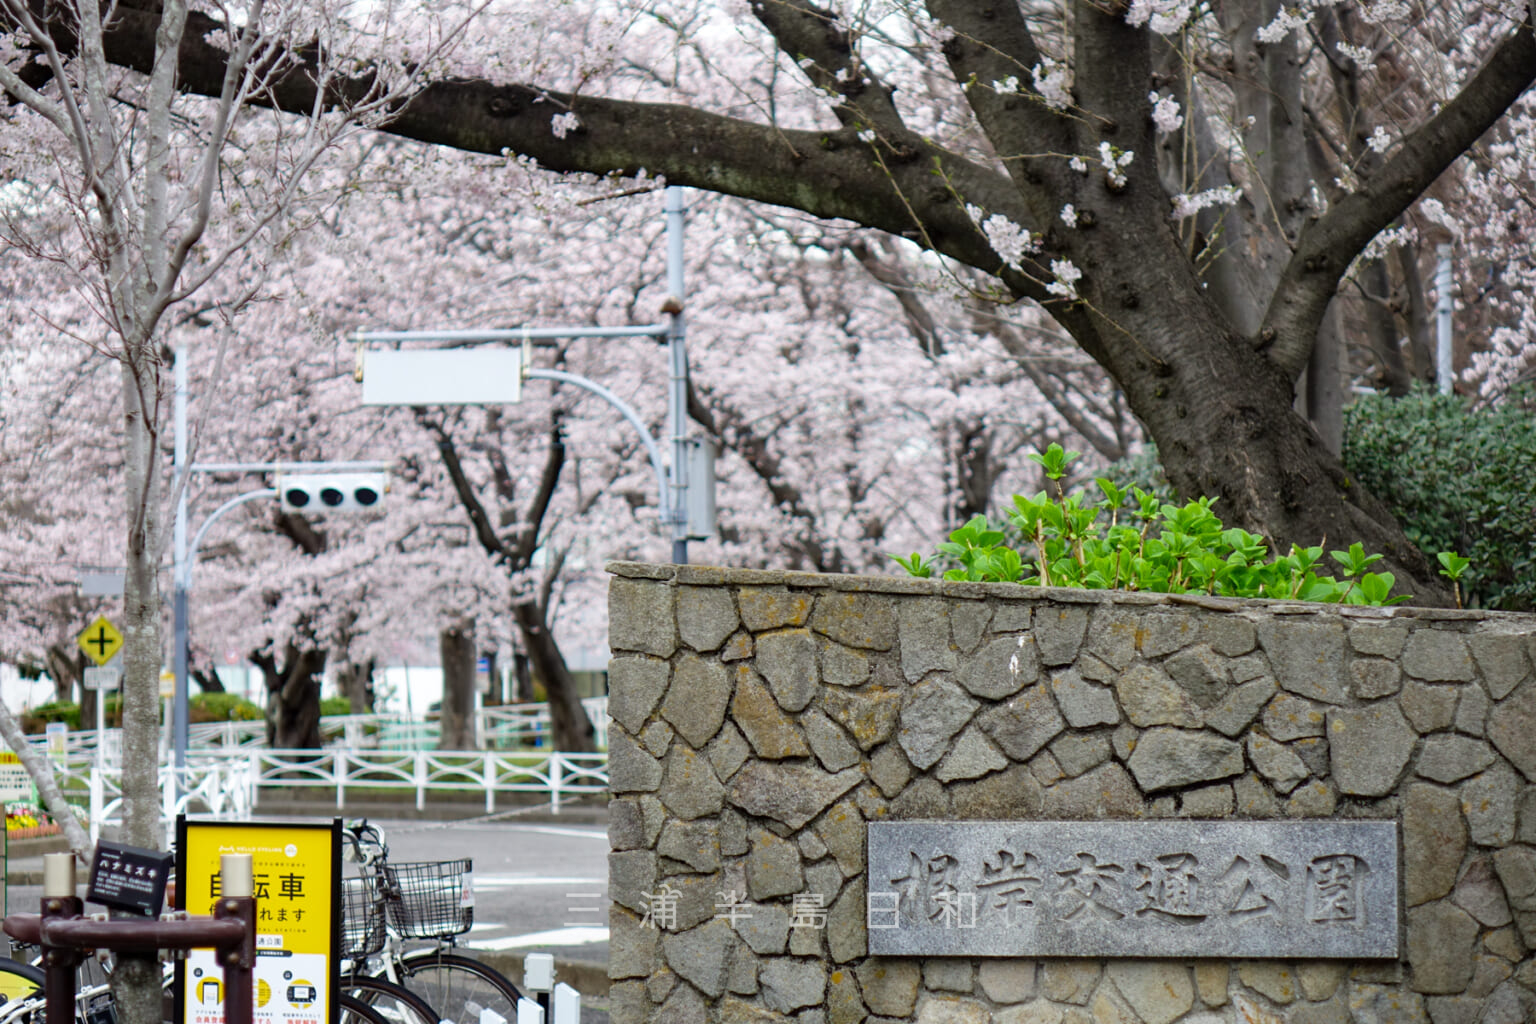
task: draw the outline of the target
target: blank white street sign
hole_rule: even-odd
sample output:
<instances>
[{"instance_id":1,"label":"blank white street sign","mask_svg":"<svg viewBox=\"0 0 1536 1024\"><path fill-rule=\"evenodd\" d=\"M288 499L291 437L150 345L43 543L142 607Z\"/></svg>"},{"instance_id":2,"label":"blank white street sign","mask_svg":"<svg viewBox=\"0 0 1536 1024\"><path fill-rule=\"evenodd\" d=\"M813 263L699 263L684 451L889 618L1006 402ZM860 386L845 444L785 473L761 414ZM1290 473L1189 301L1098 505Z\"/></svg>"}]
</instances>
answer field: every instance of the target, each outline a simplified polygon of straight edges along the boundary
<instances>
[{"instance_id":1,"label":"blank white street sign","mask_svg":"<svg viewBox=\"0 0 1536 1024\"><path fill-rule=\"evenodd\" d=\"M114 690L118 688L122 673L121 661L115 660L103 666L87 666L84 670L82 681L83 689L92 690Z\"/></svg>"},{"instance_id":2,"label":"blank white street sign","mask_svg":"<svg viewBox=\"0 0 1536 1024\"><path fill-rule=\"evenodd\" d=\"M362 404L366 406L406 405L411 406L504 404L520 401L521 369L520 349L483 347L461 349L366 350L363 356Z\"/></svg>"}]
</instances>

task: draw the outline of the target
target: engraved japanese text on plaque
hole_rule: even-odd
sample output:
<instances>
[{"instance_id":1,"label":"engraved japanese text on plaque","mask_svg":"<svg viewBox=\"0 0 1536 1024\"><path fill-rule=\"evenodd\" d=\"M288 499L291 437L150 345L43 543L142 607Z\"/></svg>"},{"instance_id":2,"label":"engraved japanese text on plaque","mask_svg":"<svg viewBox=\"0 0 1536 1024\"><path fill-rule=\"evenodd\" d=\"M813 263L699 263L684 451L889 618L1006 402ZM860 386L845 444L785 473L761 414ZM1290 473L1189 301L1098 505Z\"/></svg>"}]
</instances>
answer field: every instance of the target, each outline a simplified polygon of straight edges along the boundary
<instances>
[{"instance_id":1,"label":"engraved japanese text on plaque","mask_svg":"<svg viewBox=\"0 0 1536 1024\"><path fill-rule=\"evenodd\" d=\"M868 824L867 923L870 955L1394 958L1399 954L1398 841L1395 822L1332 821L952 822L911 821Z\"/></svg>"}]
</instances>

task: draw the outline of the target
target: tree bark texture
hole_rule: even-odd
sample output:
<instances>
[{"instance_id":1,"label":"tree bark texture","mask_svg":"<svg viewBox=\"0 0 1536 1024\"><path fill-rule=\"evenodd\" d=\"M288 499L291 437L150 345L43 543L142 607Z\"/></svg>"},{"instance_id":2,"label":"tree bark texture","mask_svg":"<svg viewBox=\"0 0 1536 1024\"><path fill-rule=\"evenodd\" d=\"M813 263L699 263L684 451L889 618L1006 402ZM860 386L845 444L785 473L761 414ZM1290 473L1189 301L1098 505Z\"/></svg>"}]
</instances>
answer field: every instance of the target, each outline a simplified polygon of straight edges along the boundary
<instances>
[{"instance_id":1,"label":"tree bark texture","mask_svg":"<svg viewBox=\"0 0 1536 1024\"><path fill-rule=\"evenodd\" d=\"M309 648L301 648L291 643L284 648L281 663L271 652L259 651L251 653L250 659L262 672L267 694L266 729L268 746L275 749L318 749L322 744L320 729L320 677L325 661L324 652Z\"/></svg>"},{"instance_id":2,"label":"tree bark texture","mask_svg":"<svg viewBox=\"0 0 1536 1024\"><path fill-rule=\"evenodd\" d=\"M375 695L375 681L376 663L371 659L362 663L346 662L335 667L334 674L340 693L348 699L350 714L366 714L374 711Z\"/></svg>"},{"instance_id":3,"label":"tree bark texture","mask_svg":"<svg viewBox=\"0 0 1536 1024\"><path fill-rule=\"evenodd\" d=\"M157 424L150 415L162 392L158 359L147 341L124 338L128 353L121 366L124 401L124 463L126 471L125 546L125 585L123 602L122 755L123 842L147 848L159 848L165 838L160 834L159 733L159 683L161 668L161 609L157 550L163 482L157 458Z\"/></svg>"},{"instance_id":4,"label":"tree bark texture","mask_svg":"<svg viewBox=\"0 0 1536 1024\"><path fill-rule=\"evenodd\" d=\"M544 684L551 721L552 739L556 750L571 752L590 752L595 750L595 731L575 690L575 684L562 653L549 632L542 607L534 600L518 600L513 603L514 617L523 648L527 653L533 676Z\"/></svg>"},{"instance_id":5,"label":"tree bark texture","mask_svg":"<svg viewBox=\"0 0 1536 1024\"><path fill-rule=\"evenodd\" d=\"M446 627L439 632L439 648L443 679L443 690L439 715L439 750L475 750L473 714L476 656L474 620L465 620Z\"/></svg>"}]
</instances>

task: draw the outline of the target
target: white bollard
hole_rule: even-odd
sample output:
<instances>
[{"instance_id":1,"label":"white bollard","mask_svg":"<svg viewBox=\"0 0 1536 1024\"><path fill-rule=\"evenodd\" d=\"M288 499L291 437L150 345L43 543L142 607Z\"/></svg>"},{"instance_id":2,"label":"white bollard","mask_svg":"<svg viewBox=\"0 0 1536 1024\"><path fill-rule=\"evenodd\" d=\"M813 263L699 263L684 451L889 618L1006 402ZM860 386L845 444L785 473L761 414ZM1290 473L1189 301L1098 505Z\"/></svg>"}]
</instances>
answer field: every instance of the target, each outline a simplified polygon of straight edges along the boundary
<instances>
[{"instance_id":1,"label":"white bollard","mask_svg":"<svg viewBox=\"0 0 1536 1024\"><path fill-rule=\"evenodd\" d=\"M552 1013L552 1024L580 1024L581 1004L581 994L565 983L559 983L554 987Z\"/></svg>"},{"instance_id":2,"label":"white bollard","mask_svg":"<svg viewBox=\"0 0 1536 1024\"><path fill-rule=\"evenodd\" d=\"M544 1009L536 1002L525 997L519 1000L517 1010L517 1019L516 1024L544 1024Z\"/></svg>"}]
</instances>

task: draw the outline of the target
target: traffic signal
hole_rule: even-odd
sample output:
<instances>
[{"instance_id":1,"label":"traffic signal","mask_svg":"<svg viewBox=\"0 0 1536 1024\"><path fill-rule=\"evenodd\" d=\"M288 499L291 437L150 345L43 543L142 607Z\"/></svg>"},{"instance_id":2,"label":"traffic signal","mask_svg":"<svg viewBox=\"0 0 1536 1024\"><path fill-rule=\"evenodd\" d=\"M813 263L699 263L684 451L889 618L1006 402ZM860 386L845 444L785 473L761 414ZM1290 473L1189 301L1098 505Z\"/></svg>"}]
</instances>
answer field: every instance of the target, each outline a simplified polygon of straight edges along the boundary
<instances>
[{"instance_id":1,"label":"traffic signal","mask_svg":"<svg viewBox=\"0 0 1536 1024\"><path fill-rule=\"evenodd\" d=\"M372 510L379 506L388 488L388 475L381 472L348 473L297 475L278 474L276 488L283 511L293 513L356 512Z\"/></svg>"}]
</instances>

